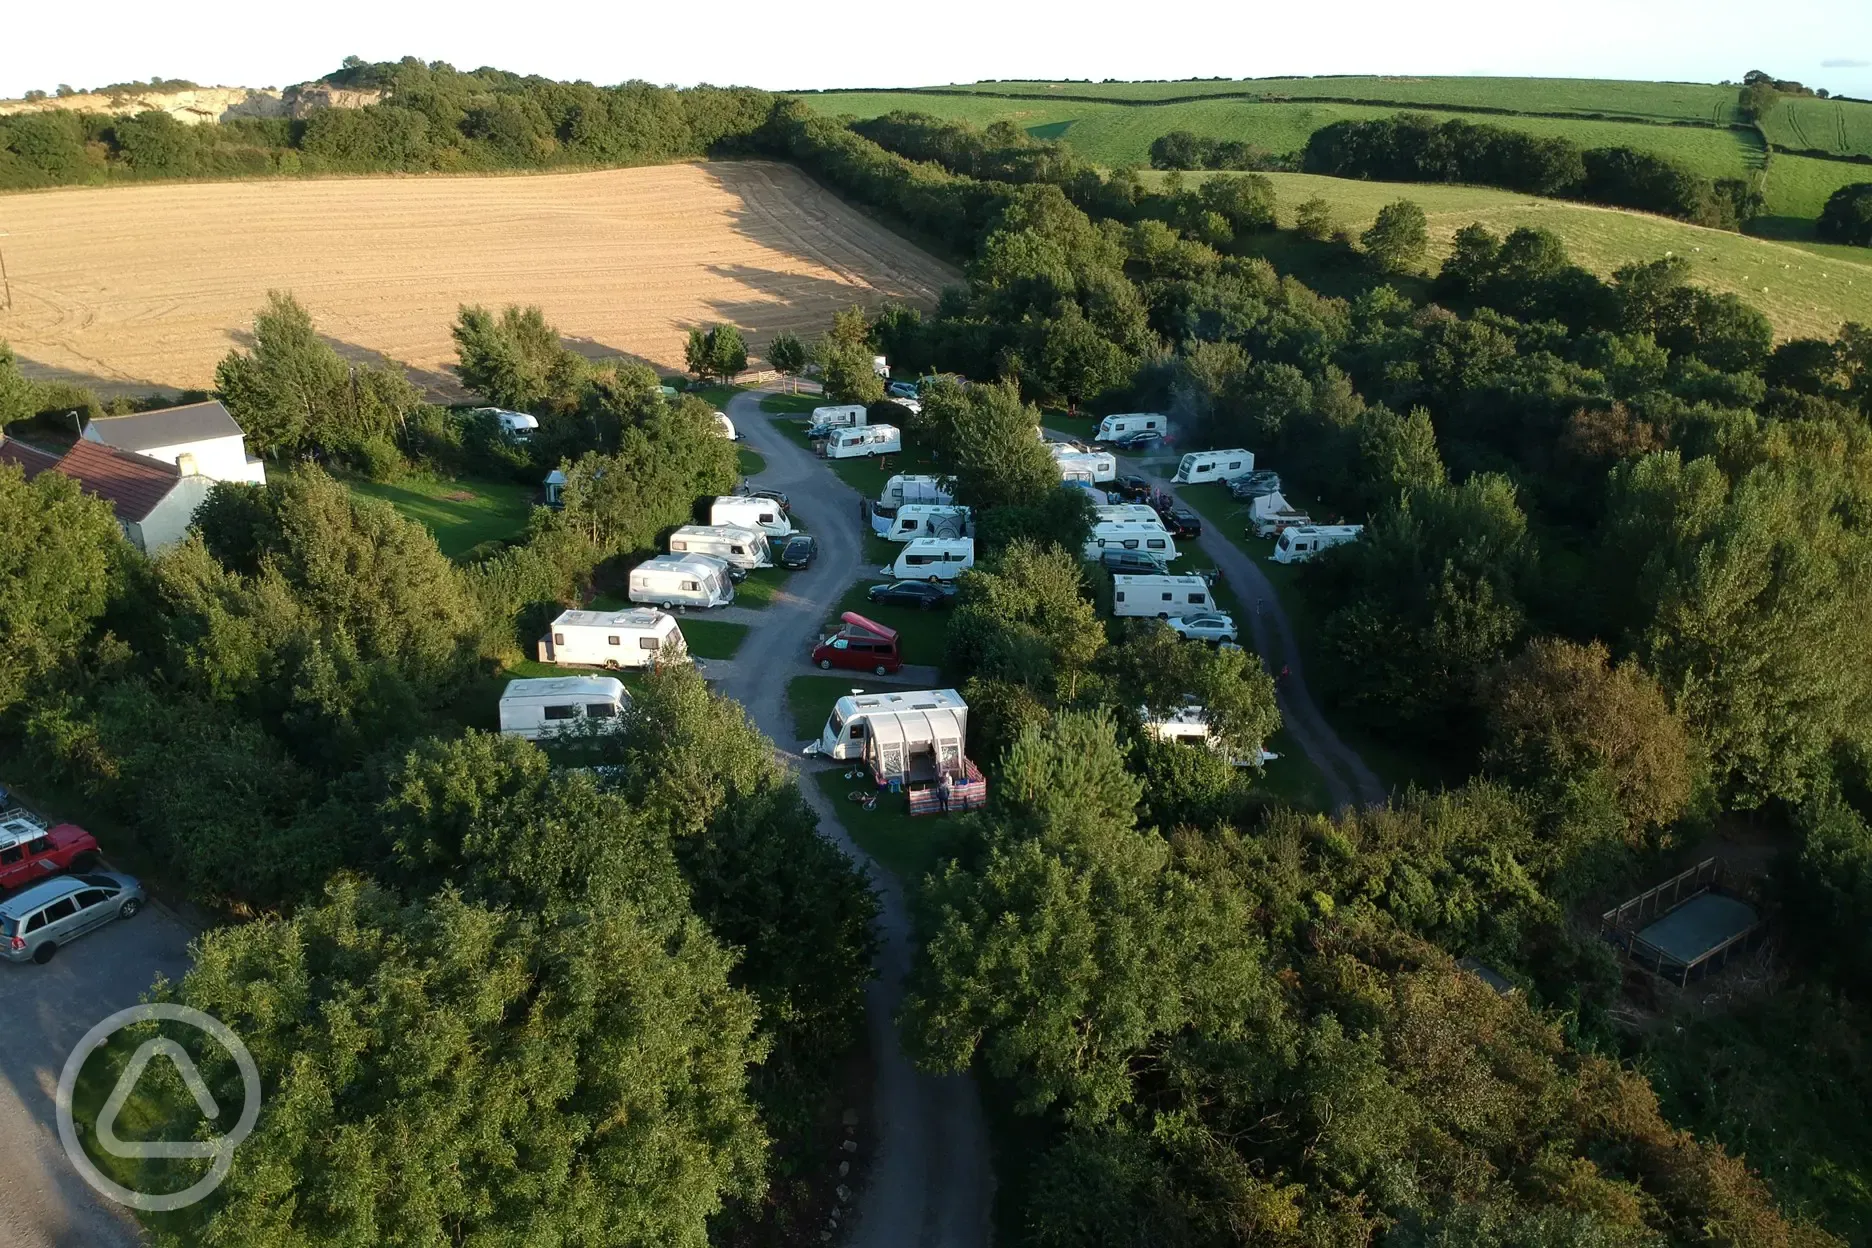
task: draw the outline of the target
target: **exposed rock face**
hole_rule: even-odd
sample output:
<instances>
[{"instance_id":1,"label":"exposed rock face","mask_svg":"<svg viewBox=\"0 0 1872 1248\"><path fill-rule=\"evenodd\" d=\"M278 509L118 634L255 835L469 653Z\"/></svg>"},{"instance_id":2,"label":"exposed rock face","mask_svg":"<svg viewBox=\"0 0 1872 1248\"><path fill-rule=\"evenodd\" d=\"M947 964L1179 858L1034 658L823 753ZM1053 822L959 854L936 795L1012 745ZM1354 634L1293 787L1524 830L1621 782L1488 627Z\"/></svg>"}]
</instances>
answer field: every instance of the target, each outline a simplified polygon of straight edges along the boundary
<instances>
[{"instance_id":1,"label":"exposed rock face","mask_svg":"<svg viewBox=\"0 0 1872 1248\"><path fill-rule=\"evenodd\" d=\"M280 90L217 87L143 92L84 93L34 100L0 100L0 116L60 110L118 115L127 115L151 110L164 112L186 124L201 124L241 118L298 118L329 108L357 108L378 102L383 97L379 91L336 88L314 81Z\"/></svg>"}]
</instances>

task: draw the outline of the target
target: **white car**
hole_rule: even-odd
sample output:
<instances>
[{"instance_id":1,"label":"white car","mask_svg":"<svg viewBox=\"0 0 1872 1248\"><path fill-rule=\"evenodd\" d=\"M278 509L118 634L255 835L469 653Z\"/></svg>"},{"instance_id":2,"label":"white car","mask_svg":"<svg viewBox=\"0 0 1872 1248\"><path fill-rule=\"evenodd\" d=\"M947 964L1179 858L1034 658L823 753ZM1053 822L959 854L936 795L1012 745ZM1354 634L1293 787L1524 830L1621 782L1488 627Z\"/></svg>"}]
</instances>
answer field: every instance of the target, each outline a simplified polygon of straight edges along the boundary
<instances>
[{"instance_id":1,"label":"white car","mask_svg":"<svg viewBox=\"0 0 1872 1248\"><path fill-rule=\"evenodd\" d=\"M1211 613L1170 618L1165 622L1184 638L1200 640L1215 643L1237 641L1237 628L1231 616L1219 613Z\"/></svg>"}]
</instances>

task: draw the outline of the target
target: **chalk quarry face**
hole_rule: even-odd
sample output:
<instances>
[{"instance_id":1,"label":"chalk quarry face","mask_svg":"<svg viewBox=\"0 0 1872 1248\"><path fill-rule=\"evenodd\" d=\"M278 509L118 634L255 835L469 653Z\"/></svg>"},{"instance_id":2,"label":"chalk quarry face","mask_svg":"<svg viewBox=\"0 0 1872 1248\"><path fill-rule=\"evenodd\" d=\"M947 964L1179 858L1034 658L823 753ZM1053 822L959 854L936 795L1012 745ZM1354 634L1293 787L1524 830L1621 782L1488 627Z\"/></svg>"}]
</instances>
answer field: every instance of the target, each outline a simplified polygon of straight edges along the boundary
<instances>
[{"instance_id":1,"label":"chalk quarry face","mask_svg":"<svg viewBox=\"0 0 1872 1248\"><path fill-rule=\"evenodd\" d=\"M328 108L358 108L380 101L382 92L339 88L320 83L304 83L281 90L234 87L203 87L146 91L90 92L33 100L0 100L0 116L47 111L72 111L126 116L146 111L164 112L185 124L201 124L245 118L299 118Z\"/></svg>"}]
</instances>

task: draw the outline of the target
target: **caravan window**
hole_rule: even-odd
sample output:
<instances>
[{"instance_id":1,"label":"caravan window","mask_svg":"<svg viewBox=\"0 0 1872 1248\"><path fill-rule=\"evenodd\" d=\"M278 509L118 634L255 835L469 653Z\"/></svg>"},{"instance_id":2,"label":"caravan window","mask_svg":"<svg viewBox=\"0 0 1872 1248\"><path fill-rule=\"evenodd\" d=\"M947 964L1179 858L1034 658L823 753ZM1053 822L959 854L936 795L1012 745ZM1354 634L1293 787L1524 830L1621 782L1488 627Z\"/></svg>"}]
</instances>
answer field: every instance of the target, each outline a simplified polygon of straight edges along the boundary
<instances>
[{"instance_id":1,"label":"caravan window","mask_svg":"<svg viewBox=\"0 0 1872 1248\"><path fill-rule=\"evenodd\" d=\"M744 555L747 553L744 547L739 545L731 545L731 552L738 555Z\"/></svg>"},{"instance_id":2,"label":"caravan window","mask_svg":"<svg viewBox=\"0 0 1872 1248\"><path fill-rule=\"evenodd\" d=\"M903 522L903 527L905 531L910 531L915 530L918 526L918 520L914 518L906 518Z\"/></svg>"},{"instance_id":3,"label":"caravan window","mask_svg":"<svg viewBox=\"0 0 1872 1248\"><path fill-rule=\"evenodd\" d=\"M1215 465L1207 464L1200 464L1193 470L1199 473L1211 471Z\"/></svg>"},{"instance_id":4,"label":"caravan window","mask_svg":"<svg viewBox=\"0 0 1872 1248\"><path fill-rule=\"evenodd\" d=\"M672 539L670 544L672 551L687 551L688 547L686 541L681 539Z\"/></svg>"},{"instance_id":5,"label":"caravan window","mask_svg":"<svg viewBox=\"0 0 1872 1248\"><path fill-rule=\"evenodd\" d=\"M932 562L932 557L928 555L915 554L908 556L906 562L911 566L921 566Z\"/></svg>"},{"instance_id":6,"label":"caravan window","mask_svg":"<svg viewBox=\"0 0 1872 1248\"><path fill-rule=\"evenodd\" d=\"M865 739L866 731L866 726L864 721L857 721L852 724L850 732L850 739L854 741Z\"/></svg>"},{"instance_id":7,"label":"caravan window","mask_svg":"<svg viewBox=\"0 0 1872 1248\"><path fill-rule=\"evenodd\" d=\"M543 719L557 721L576 719L579 715L579 707L574 704L562 704L558 705L548 705L542 708Z\"/></svg>"},{"instance_id":8,"label":"caravan window","mask_svg":"<svg viewBox=\"0 0 1872 1248\"><path fill-rule=\"evenodd\" d=\"M556 632L552 634L554 645L565 645L565 638L563 633Z\"/></svg>"},{"instance_id":9,"label":"caravan window","mask_svg":"<svg viewBox=\"0 0 1872 1248\"><path fill-rule=\"evenodd\" d=\"M1206 603L1206 594L1199 592L1192 592L1189 596L1188 601L1190 605L1201 605Z\"/></svg>"},{"instance_id":10,"label":"caravan window","mask_svg":"<svg viewBox=\"0 0 1872 1248\"><path fill-rule=\"evenodd\" d=\"M842 731L844 722L841 716L835 710L830 717L829 724L829 729L833 737L838 737Z\"/></svg>"},{"instance_id":11,"label":"caravan window","mask_svg":"<svg viewBox=\"0 0 1872 1248\"><path fill-rule=\"evenodd\" d=\"M1228 465L1230 469L1240 468L1242 466L1241 461L1233 461Z\"/></svg>"},{"instance_id":12,"label":"caravan window","mask_svg":"<svg viewBox=\"0 0 1872 1248\"><path fill-rule=\"evenodd\" d=\"M1162 601L1167 602L1173 601L1173 594L1169 592L1166 592L1161 595Z\"/></svg>"},{"instance_id":13,"label":"caravan window","mask_svg":"<svg viewBox=\"0 0 1872 1248\"><path fill-rule=\"evenodd\" d=\"M660 650L660 643L657 638L649 636L640 636L638 640L638 645L641 650L652 651Z\"/></svg>"},{"instance_id":14,"label":"caravan window","mask_svg":"<svg viewBox=\"0 0 1872 1248\"><path fill-rule=\"evenodd\" d=\"M1115 601L1120 602L1126 601L1125 591L1117 591L1115 594Z\"/></svg>"},{"instance_id":15,"label":"caravan window","mask_svg":"<svg viewBox=\"0 0 1872 1248\"><path fill-rule=\"evenodd\" d=\"M686 580L681 583L682 590L692 592L699 591L701 587L699 583L695 581Z\"/></svg>"},{"instance_id":16,"label":"caravan window","mask_svg":"<svg viewBox=\"0 0 1872 1248\"><path fill-rule=\"evenodd\" d=\"M761 513L758 522L762 524L769 524L775 522L775 517L773 513Z\"/></svg>"},{"instance_id":17,"label":"caravan window","mask_svg":"<svg viewBox=\"0 0 1872 1248\"><path fill-rule=\"evenodd\" d=\"M1161 539L1150 539L1147 544L1149 549L1158 550L1164 549L1166 543Z\"/></svg>"},{"instance_id":18,"label":"caravan window","mask_svg":"<svg viewBox=\"0 0 1872 1248\"><path fill-rule=\"evenodd\" d=\"M617 646L621 645L621 637L618 635L609 635L607 639L608 644L612 646Z\"/></svg>"},{"instance_id":19,"label":"caravan window","mask_svg":"<svg viewBox=\"0 0 1872 1248\"><path fill-rule=\"evenodd\" d=\"M594 703L586 705L585 710L587 717L602 719L616 718L618 714L618 707L612 703Z\"/></svg>"},{"instance_id":20,"label":"caravan window","mask_svg":"<svg viewBox=\"0 0 1872 1248\"><path fill-rule=\"evenodd\" d=\"M1122 544L1125 549L1129 550L1133 550L1137 549L1139 544L1137 539L1126 539Z\"/></svg>"}]
</instances>

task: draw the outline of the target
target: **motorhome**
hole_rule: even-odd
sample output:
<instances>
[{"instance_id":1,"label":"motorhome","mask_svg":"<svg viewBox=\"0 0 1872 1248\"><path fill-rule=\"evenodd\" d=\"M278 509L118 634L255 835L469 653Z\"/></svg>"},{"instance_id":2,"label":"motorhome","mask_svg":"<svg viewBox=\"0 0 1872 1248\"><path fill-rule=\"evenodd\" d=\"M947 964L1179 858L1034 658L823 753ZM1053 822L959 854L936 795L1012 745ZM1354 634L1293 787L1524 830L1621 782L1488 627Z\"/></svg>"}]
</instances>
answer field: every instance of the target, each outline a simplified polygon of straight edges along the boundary
<instances>
[{"instance_id":1,"label":"motorhome","mask_svg":"<svg viewBox=\"0 0 1872 1248\"><path fill-rule=\"evenodd\" d=\"M622 611L566 610L553 620L548 632L538 640L538 659L543 663L599 666L610 668L645 668L662 659L678 660L687 656L686 643L674 617L649 607Z\"/></svg>"},{"instance_id":2,"label":"motorhome","mask_svg":"<svg viewBox=\"0 0 1872 1248\"><path fill-rule=\"evenodd\" d=\"M902 718L924 719L933 714L952 719L958 731L966 731L968 706L956 689L868 693L855 690L837 701L817 740L808 744L805 752L837 760L862 758L875 725Z\"/></svg>"},{"instance_id":3,"label":"motorhome","mask_svg":"<svg viewBox=\"0 0 1872 1248\"><path fill-rule=\"evenodd\" d=\"M772 537L784 537L795 531L787 513L776 500L756 495L715 496L710 505L709 525L756 529Z\"/></svg>"},{"instance_id":4,"label":"motorhome","mask_svg":"<svg viewBox=\"0 0 1872 1248\"><path fill-rule=\"evenodd\" d=\"M894 563L881 570L882 574L899 579L938 581L953 581L960 577L961 572L974 566L975 546L972 538L947 539L939 538L919 538L908 541Z\"/></svg>"},{"instance_id":5,"label":"motorhome","mask_svg":"<svg viewBox=\"0 0 1872 1248\"><path fill-rule=\"evenodd\" d=\"M1173 479L1173 483L1186 484L1228 481L1254 471L1254 458L1251 452L1240 448L1189 453L1182 456Z\"/></svg>"},{"instance_id":6,"label":"motorhome","mask_svg":"<svg viewBox=\"0 0 1872 1248\"><path fill-rule=\"evenodd\" d=\"M1311 523L1310 517L1306 512L1292 507L1278 491L1254 498L1250 508L1251 519L1249 528L1254 536L1264 538L1276 537L1287 528Z\"/></svg>"},{"instance_id":7,"label":"motorhome","mask_svg":"<svg viewBox=\"0 0 1872 1248\"><path fill-rule=\"evenodd\" d=\"M517 442L528 442L540 426L537 418L530 414L494 407L473 408L473 415L491 415L495 417L502 432L509 440Z\"/></svg>"},{"instance_id":8,"label":"motorhome","mask_svg":"<svg viewBox=\"0 0 1872 1248\"><path fill-rule=\"evenodd\" d=\"M816 439L827 437L834 429L865 426L868 422L868 410L863 404L819 406L811 412L811 424L808 431L809 438Z\"/></svg>"},{"instance_id":9,"label":"motorhome","mask_svg":"<svg viewBox=\"0 0 1872 1248\"><path fill-rule=\"evenodd\" d=\"M900 453L902 449L901 432L895 425L880 424L834 430L823 443L821 453L827 458L848 458Z\"/></svg>"},{"instance_id":10,"label":"motorhome","mask_svg":"<svg viewBox=\"0 0 1872 1248\"><path fill-rule=\"evenodd\" d=\"M1364 525L1344 525L1326 526L1300 525L1283 530L1274 550L1273 561L1284 564L1308 561L1322 551L1357 540Z\"/></svg>"},{"instance_id":11,"label":"motorhome","mask_svg":"<svg viewBox=\"0 0 1872 1248\"><path fill-rule=\"evenodd\" d=\"M621 714L629 699L622 682L614 677L556 677L515 679L508 683L499 702L499 724L501 733L536 740L578 730L590 721L604 731L621 725Z\"/></svg>"},{"instance_id":12,"label":"motorhome","mask_svg":"<svg viewBox=\"0 0 1872 1248\"><path fill-rule=\"evenodd\" d=\"M1130 520L1148 524L1154 523L1163 528L1161 515L1155 508L1143 503L1116 503L1112 504L1095 505L1093 509L1095 521L1115 521Z\"/></svg>"},{"instance_id":13,"label":"motorhome","mask_svg":"<svg viewBox=\"0 0 1872 1248\"><path fill-rule=\"evenodd\" d=\"M717 557L737 567L750 570L772 566L771 548L765 533L758 529L737 525L691 525L677 528L669 536L668 542L670 554L702 554Z\"/></svg>"},{"instance_id":14,"label":"motorhome","mask_svg":"<svg viewBox=\"0 0 1872 1248\"><path fill-rule=\"evenodd\" d=\"M704 562L705 557L664 555L640 564L631 570L627 595L630 601L653 604L667 611L680 607L708 608L727 605L734 600L734 587L723 566L717 561Z\"/></svg>"},{"instance_id":15,"label":"motorhome","mask_svg":"<svg viewBox=\"0 0 1872 1248\"><path fill-rule=\"evenodd\" d=\"M1147 432L1161 435L1168 432L1168 419L1165 415L1154 413L1128 413L1110 415L1102 418L1092 440L1096 442Z\"/></svg>"},{"instance_id":16,"label":"motorhome","mask_svg":"<svg viewBox=\"0 0 1872 1248\"><path fill-rule=\"evenodd\" d=\"M1210 585L1202 577L1193 575L1113 574L1113 614L1119 617L1168 618L1205 614L1215 611L1214 596Z\"/></svg>"},{"instance_id":17,"label":"motorhome","mask_svg":"<svg viewBox=\"0 0 1872 1248\"><path fill-rule=\"evenodd\" d=\"M1085 559L1096 562L1107 549L1138 551L1168 562L1179 557L1174 541L1158 520L1148 523L1138 520L1100 520L1095 523L1083 549Z\"/></svg>"},{"instance_id":18,"label":"motorhome","mask_svg":"<svg viewBox=\"0 0 1872 1248\"><path fill-rule=\"evenodd\" d=\"M726 413L719 411L714 411L713 417L718 435L730 441L739 440L739 436L733 423Z\"/></svg>"},{"instance_id":19,"label":"motorhome","mask_svg":"<svg viewBox=\"0 0 1872 1248\"><path fill-rule=\"evenodd\" d=\"M1117 475L1117 459L1111 452L1084 452L1071 450L1055 443L1051 448L1064 482L1092 485L1113 481Z\"/></svg>"},{"instance_id":20,"label":"motorhome","mask_svg":"<svg viewBox=\"0 0 1872 1248\"><path fill-rule=\"evenodd\" d=\"M1156 715L1141 706L1138 711L1143 732L1163 742L1208 749L1221 755L1227 747L1210 725L1205 706L1192 702L1188 702L1166 714ZM1258 767L1279 757L1258 746L1239 755L1229 754L1229 762L1235 767Z\"/></svg>"},{"instance_id":21,"label":"motorhome","mask_svg":"<svg viewBox=\"0 0 1872 1248\"><path fill-rule=\"evenodd\" d=\"M911 504L900 507L883 536L892 541L909 541L919 537L958 538L972 535L970 508L963 506L948 505Z\"/></svg>"}]
</instances>

